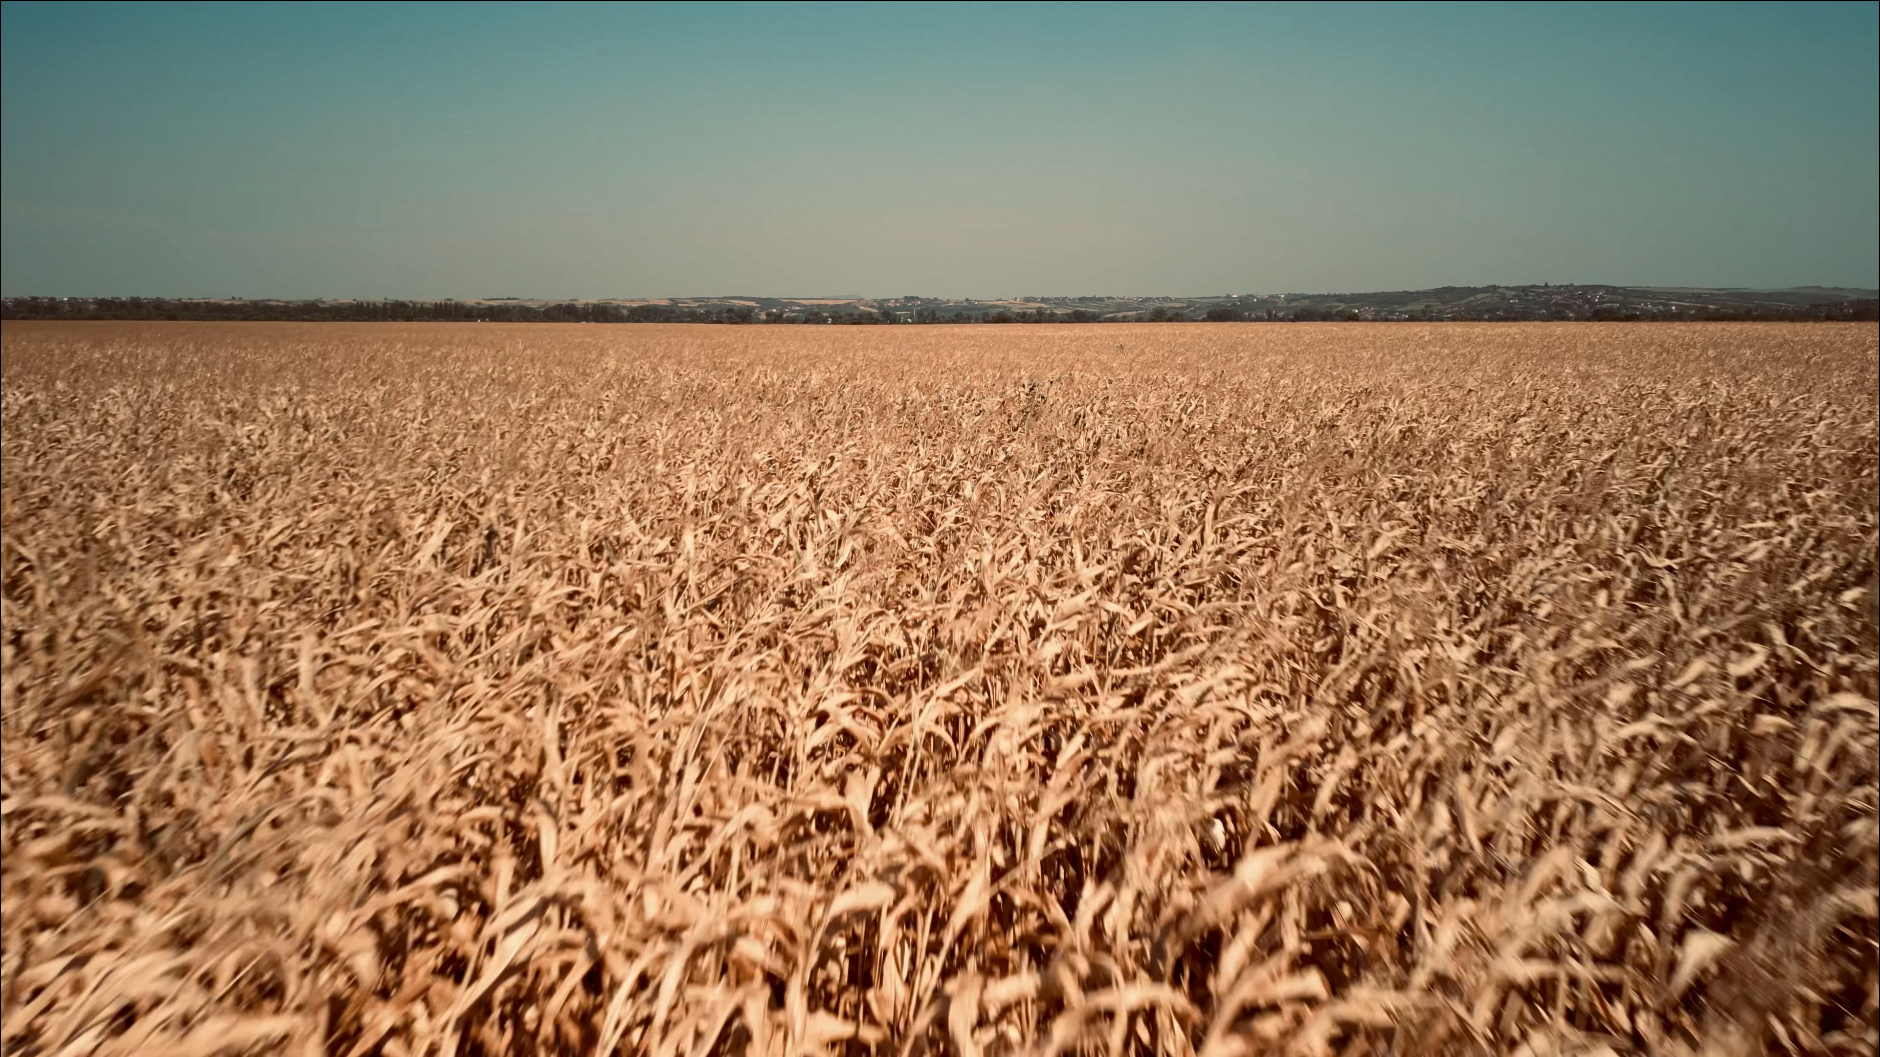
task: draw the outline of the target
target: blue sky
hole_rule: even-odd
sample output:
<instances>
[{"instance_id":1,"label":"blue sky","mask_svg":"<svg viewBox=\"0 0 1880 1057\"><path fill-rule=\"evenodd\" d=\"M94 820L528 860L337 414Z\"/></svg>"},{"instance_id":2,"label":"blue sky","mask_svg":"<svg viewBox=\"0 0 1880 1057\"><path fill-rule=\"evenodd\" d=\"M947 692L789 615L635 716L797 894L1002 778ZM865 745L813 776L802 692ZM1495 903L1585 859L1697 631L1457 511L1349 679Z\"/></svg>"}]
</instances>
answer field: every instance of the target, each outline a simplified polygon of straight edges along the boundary
<instances>
[{"instance_id":1,"label":"blue sky","mask_svg":"<svg viewBox=\"0 0 1880 1057\"><path fill-rule=\"evenodd\" d=\"M1706 286L1880 285L1880 4L1696 5L640 5L5 5L0 20L0 291L8 295L580 297L730 294L996 297L1017 294L1324 292L1543 281Z\"/></svg>"}]
</instances>

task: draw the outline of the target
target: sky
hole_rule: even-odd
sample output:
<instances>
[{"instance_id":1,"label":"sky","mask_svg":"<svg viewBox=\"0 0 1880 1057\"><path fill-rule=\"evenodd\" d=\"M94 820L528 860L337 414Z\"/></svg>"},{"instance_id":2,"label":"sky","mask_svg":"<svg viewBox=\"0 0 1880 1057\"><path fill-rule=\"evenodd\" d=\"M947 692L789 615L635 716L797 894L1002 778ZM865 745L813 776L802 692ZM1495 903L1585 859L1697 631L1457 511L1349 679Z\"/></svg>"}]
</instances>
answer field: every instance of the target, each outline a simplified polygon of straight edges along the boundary
<instances>
[{"instance_id":1,"label":"sky","mask_svg":"<svg viewBox=\"0 0 1880 1057\"><path fill-rule=\"evenodd\" d=\"M1348 292L1536 282L1704 286L1880 285L1880 4L1081 5L310 5L5 3L0 13L0 294L273 297L1019 296Z\"/></svg>"}]
</instances>

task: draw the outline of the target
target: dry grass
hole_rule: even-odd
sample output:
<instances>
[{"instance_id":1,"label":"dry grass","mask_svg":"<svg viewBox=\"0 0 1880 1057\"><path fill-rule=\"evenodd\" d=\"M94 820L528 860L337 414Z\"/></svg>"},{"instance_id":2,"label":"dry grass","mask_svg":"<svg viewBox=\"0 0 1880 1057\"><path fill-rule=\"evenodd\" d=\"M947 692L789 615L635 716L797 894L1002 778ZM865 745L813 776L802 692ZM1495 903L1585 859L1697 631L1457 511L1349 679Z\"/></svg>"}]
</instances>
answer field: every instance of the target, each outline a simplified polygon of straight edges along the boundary
<instances>
[{"instance_id":1,"label":"dry grass","mask_svg":"<svg viewBox=\"0 0 1880 1057\"><path fill-rule=\"evenodd\" d=\"M3 1040L14 1054L909 1053L1876 1052L1876 330L1871 325L779 328L8 324L4 332Z\"/></svg>"}]
</instances>

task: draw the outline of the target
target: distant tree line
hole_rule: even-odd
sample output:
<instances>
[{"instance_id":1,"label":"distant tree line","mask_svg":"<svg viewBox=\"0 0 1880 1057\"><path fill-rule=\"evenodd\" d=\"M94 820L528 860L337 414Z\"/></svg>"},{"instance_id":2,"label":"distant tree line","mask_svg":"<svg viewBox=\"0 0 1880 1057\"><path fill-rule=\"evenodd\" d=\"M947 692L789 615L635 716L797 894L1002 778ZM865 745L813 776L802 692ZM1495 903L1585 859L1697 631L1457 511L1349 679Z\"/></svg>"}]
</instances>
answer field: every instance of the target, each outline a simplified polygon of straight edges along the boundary
<instances>
[{"instance_id":1,"label":"distant tree line","mask_svg":"<svg viewBox=\"0 0 1880 1057\"><path fill-rule=\"evenodd\" d=\"M946 305L917 305L910 311L862 310L849 305L760 307L740 305L628 305L600 302L533 304L517 302L403 301L180 300L156 298L76 298L17 297L0 300L0 320L70 320L528 322L882 325L909 324L1030 324L1112 322L1298 322L1380 320L1423 321L1576 320L1599 321L1874 321L1880 318L1874 298L1786 307L1689 307L1673 311L1637 306L1602 305L1590 310L1426 307L1410 313L1373 309L1304 306L1277 308L1154 306L1146 311L1102 315L1087 309L977 309Z\"/></svg>"},{"instance_id":2,"label":"distant tree line","mask_svg":"<svg viewBox=\"0 0 1880 1057\"><path fill-rule=\"evenodd\" d=\"M624 305L605 303L566 303L539 305L506 302L469 303L450 300L429 302L396 300L343 302L309 301L218 301L147 298L72 298L20 297L0 301L0 319L258 321L561 322L626 323L757 323L757 310L747 306L718 306Z\"/></svg>"},{"instance_id":3,"label":"distant tree line","mask_svg":"<svg viewBox=\"0 0 1880 1057\"><path fill-rule=\"evenodd\" d=\"M1880 302L1873 299L1853 299L1835 303L1816 303L1805 306L1785 307L1757 307L1739 308L1716 306L1696 310L1687 314L1674 315L1645 312L1625 307L1600 307L1584 318L1594 322L1613 321L1629 322L1668 319L1690 319L1706 321L1737 322L1880 321Z\"/></svg>"}]
</instances>

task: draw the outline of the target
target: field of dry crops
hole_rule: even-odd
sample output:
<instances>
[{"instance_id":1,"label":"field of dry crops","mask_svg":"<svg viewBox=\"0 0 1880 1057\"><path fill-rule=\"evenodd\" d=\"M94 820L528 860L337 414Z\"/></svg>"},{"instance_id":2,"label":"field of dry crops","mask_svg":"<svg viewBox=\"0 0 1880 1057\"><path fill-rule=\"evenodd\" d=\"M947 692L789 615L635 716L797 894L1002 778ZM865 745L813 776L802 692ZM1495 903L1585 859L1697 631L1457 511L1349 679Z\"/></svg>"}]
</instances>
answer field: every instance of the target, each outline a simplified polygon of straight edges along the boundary
<instances>
[{"instance_id":1,"label":"field of dry crops","mask_svg":"<svg viewBox=\"0 0 1880 1057\"><path fill-rule=\"evenodd\" d=\"M13 1054L1004 1053L1875 1053L1877 1046L1877 331L1872 325L1255 325L936 328L8 324L4 332L4 749L0 780L3 1047Z\"/></svg>"}]
</instances>

